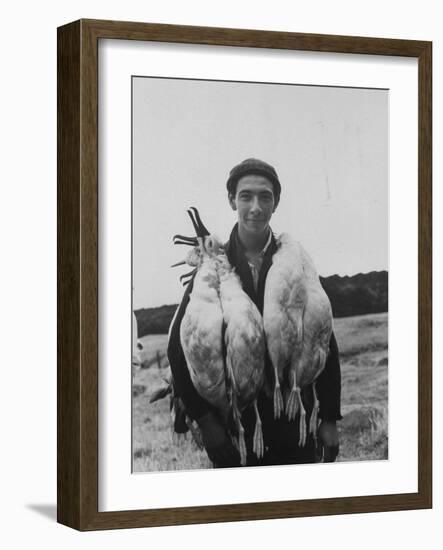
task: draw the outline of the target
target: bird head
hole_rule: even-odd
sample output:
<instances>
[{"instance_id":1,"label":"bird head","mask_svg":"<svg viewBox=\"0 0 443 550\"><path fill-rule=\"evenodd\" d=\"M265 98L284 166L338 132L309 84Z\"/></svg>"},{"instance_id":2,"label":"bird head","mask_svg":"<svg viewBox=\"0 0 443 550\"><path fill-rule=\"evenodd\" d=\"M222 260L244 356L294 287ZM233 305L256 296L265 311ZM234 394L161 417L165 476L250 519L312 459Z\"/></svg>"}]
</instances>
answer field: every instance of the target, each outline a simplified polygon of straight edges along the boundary
<instances>
[{"instance_id":1,"label":"bird head","mask_svg":"<svg viewBox=\"0 0 443 550\"><path fill-rule=\"evenodd\" d=\"M190 207L187 211L193 225L196 234L196 238L201 254L205 254L213 256L219 254L223 244L212 234L208 230L203 223L198 211L195 207Z\"/></svg>"},{"instance_id":2,"label":"bird head","mask_svg":"<svg viewBox=\"0 0 443 550\"><path fill-rule=\"evenodd\" d=\"M202 221L198 211L195 207L190 207L187 211L194 228L196 236L191 237L180 235L174 235L173 240L174 244L181 244L191 246L193 248L189 251L184 260L175 264L170 267L174 267L187 264L197 268L201 265L204 257L216 257L223 252L223 246L220 240L209 232ZM181 276L179 280L189 279L183 284L187 284L195 271L195 270Z\"/></svg>"},{"instance_id":3,"label":"bird head","mask_svg":"<svg viewBox=\"0 0 443 550\"><path fill-rule=\"evenodd\" d=\"M204 255L214 256L223 253L223 246L220 240L208 231L202 221L198 211L195 207L190 207L187 211L193 225L196 235L195 237L191 237L180 235L174 235L173 240L174 244L181 244L191 246L193 247L184 260L173 266L187 264L193 266L198 266L201 260Z\"/></svg>"}]
</instances>

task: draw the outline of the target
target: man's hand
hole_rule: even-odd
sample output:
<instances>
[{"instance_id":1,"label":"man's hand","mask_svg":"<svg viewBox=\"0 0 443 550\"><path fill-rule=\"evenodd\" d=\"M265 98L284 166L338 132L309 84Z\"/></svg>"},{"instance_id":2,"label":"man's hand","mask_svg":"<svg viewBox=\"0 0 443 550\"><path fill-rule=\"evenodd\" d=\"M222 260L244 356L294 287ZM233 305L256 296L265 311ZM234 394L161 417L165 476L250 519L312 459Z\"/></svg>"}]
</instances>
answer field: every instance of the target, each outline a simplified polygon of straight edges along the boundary
<instances>
[{"instance_id":1,"label":"man's hand","mask_svg":"<svg viewBox=\"0 0 443 550\"><path fill-rule=\"evenodd\" d=\"M319 427L318 434L320 451L323 462L333 462L336 460L339 450L339 440L337 427L335 421L329 421L323 420Z\"/></svg>"},{"instance_id":2,"label":"man's hand","mask_svg":"<svg viewBox=\"0 0 443 550\"><path fill-rule=\"evenodd\" d=\"M210 411L196 420L200 429L204 446L211 461L218 466L231 467L240 465L240 458L239 453L232 443L231 439L222 423L214 413Z\"/></svg>"}]
</instances>

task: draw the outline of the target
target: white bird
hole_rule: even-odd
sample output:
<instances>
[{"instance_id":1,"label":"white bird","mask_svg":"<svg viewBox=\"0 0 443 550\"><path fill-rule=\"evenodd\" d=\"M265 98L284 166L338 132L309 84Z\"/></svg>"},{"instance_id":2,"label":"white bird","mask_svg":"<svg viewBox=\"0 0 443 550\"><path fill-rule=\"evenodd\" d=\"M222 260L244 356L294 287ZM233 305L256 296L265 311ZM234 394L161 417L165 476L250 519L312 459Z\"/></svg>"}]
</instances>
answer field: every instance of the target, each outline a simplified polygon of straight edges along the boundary
<instances>
[{"instance_id":1,"label":"white bird","mask_svg":"<svg viewBox=\"0 0 443 550\"><path fill-rule=\"evenodd\" d=\"M277 241L278 249L273 258L273 263L267 276L264 300L264 326L269 355L275 372L274 414L277 419L283 410L281 386L287 382L286 413L290 420L294 419L299 410L300 414L299 446L304 446L306 442L306 414L301 397L301 389L312 383L314 403L309 425L311 431L316 438L318 410L319 406L314 382L325 366L332 329L332 312L329 300L320 283L318 275L311 259L299 242L295 241L287 234L281 234Z\"/></svg>"},{"instance_id":2,"label":"white bird","mask_svg":"<svg viewBox=\"0 0 443 550\"><path fill-rule=\"evenodd\" d=\"M215 256L217 252L216 245L209 237L209 233L203 225L195 221L192 212L188 211L196 231L199 251L197 255L198 263L189 303L187 307L180 326L180 339L192 382L200 396L214 406L226 423L229 413L229 404L227 395L222 333L223 327L223 314L219 297L219 284ZM175 241L184 238L176 235Z\"/></svg>"},{"instance_id":3,"label":"white bird","mask_svg":"<svg viewBox=\"0 0 443 550\"><path fill-rule=\"evenodd\" d=\"M305 300L305 290L301 251L297 246L288 250L282 246L281 241L277 241L278 249L273 257L272 264L267 275L264 297L263 318L268 351L274 371L275 384L274 393L274 418L279 418L283 410L283 401L281 389L285 372L289 366L297 360L301 354L303 311Z\"/></svg>"},{"instance_id":4,"label":"white bird","mask_svg":"<svg viewBox=\"0 0 443 550\"><path fill-rule=\"evenodd\" d=\"M230 393L233 416L237 426L239 441L239 449L242 465L246 465L247 455L243 426L241 420L241 413L249 405L253 404L256 417L256 421L253 439L253 450L259 459L264 453L262 426L257 404L257 398L264 382L265 356L265 343L262 317L255 304L243 290L241 281L230 264L225 254L219 257L218 270L220 285L220 297L225 325L226 361L226 369L229 380L227 386Z\"/></svg>"},{"instance_id":5,"label":"white bird","mask_svg":"<svg viewBox=\"0 0 443 550\"><path fill-rule=\"evenodd\" d=\"M193 347L201 347L197 335L205 332L205 326L212 320L202 313L202 289L205 296L211 295L211 305L217 312L217 319L219 323L218 310L214 291L216 290L223 320L224 353L220 353L220 342L218 338L219 324L216 325L217 334L216 345L211 347L211 351L219 353L225 367L225 379L228 402L238 432L238 444L241 465L245 465L247 460L247 452L241 415L246 407L253 404L256 416L256 422L253 440L253 450L260 459L264 453L262 425L257 405L257 398L264 381L265 357L265 343L262 317L255 304L243 290L241 281L229 262L218 239L209 233L203 224L197 210L193 207L189 212L197 234L197 239L175 235L174 242L178 244L193 244L197 246L189 252L185 260L174 265L190 264L197 267L191 299L186 312L188 329L183 329L181 340L186 359L195 363L201 361L202 357L195 357L196 353ZM191 372L192 379L201 396L209 400L198 388L200 372L192 378ZM194 297L194 307L189 309ZM190 276L193 271L184 276ZM208 379L208 385L213 383ZM190 336L193 340L187 341Z\"/></svg>"}]
</instances>

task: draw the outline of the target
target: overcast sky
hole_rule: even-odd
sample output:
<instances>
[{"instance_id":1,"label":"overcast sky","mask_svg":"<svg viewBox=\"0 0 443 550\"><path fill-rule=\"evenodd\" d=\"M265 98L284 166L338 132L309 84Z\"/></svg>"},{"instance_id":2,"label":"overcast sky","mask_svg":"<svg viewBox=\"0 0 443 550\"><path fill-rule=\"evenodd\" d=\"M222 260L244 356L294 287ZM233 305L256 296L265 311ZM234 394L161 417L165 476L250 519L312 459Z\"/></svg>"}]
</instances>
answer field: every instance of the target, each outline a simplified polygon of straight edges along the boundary
<instances>
[{"instance_id":1,"label":"overcast sky","mask_svg":"<svg viewBox=\"0 0 443 550\"><path fill-rule=\"evenodd\" d=\"M170 269L170 265L183 258L187 248L172 245L172 236L177 233L192 235L192 227L186 212L187 207L196 206L209 230L226 240L237 218L228 203L225 185L229 171L236 164L249 157L259 158L273 165L277 171L282 187L281 202L271 221L273 232L288 232L303 244L313 258L320 275L342 275L388 269L388 91L382 90L152 78L136 77L133 81L133 263L134 309L177 303L184 292L178 278L187 268Z\"/></svg>"}]
</instances>

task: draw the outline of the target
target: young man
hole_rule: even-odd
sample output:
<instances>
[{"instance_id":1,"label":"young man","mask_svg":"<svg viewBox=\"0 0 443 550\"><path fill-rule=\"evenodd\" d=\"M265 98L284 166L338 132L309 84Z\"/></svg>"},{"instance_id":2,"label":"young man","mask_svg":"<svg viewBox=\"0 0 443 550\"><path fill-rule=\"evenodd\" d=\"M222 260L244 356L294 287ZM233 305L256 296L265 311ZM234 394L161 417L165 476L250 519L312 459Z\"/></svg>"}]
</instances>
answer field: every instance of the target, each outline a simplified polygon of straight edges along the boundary
<instances>
[{"instance_id":1,"label":"young man","mask_svg":"<svg viewBox=\"0 0 443 550\"><path fill-rule=\"evenodd\" d=\"M231 208L237 212L238 221L231 233L229 241L225 246L227 256L242 281L243 288L262 314L266 277L272 262L272 257L278 248L269 223L279 203L281 187L277 173L272 166L258 159L247 159L231 170L227 183L228 197ZM299 427L298 417L295 421L289 421L284 414L278 420L274 419L273 398L273 372L268 356L266 360L266 381L258 402L263 430L265 449L264 457L259 461L252 451L252 439L255 422L255 416L252 407L244 412L242 416L248 451L248 465L271 465L315 462L322 453L324 461L334 461L338 453L338 437L336 421L341 419L340 406L341 378L337 342L332 333L329 353L325 368L317 380L316 388L320 404L319 416L321 420L319 428L317 447L313 438L309 436L305 447L298 447ZM180 342L180 324L187 306L192 288L192 280L185 293L171 329L168 352L176 392L181 398L186 407L188 415L198 423L206 450L215 467L230 467L240 465L239 455L228 434L227 428L209 404L200 397L192 384ZM307 388L301 392L308 419L313 406L312 391Z\"/></svg>"}]
</instances>

